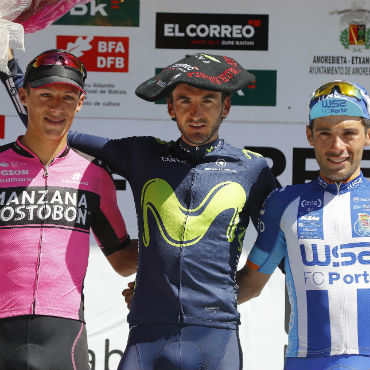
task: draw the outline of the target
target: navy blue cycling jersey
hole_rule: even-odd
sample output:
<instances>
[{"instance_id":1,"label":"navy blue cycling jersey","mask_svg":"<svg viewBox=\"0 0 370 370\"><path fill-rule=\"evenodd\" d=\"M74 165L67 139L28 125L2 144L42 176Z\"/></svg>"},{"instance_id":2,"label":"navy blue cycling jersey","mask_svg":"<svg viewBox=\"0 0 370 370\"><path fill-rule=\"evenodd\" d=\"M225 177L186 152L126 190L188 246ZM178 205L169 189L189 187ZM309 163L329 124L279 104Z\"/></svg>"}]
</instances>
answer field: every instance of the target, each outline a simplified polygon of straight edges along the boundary
<instances>
[{"instance_id":1,"label":"navy blue cycling jersey","mask_svg":"<svg viewBox=\"0 0 370 370\"><path fill-rule=\"evenodd\" d=\"M138 218L140 246L135 292L128 319L131 326L144 323L182 323L220 327L235 327L239 320L236 304L237 291L235 276L244 236L250 216L256 222L261 204L267 195L274 187L273 177L264 158L257 154L234 148L220 139L200 147L189 146L180 139L176 142L164 142L151 137L135 137L111 140L73 132L69 137L69 144L85 152L96 155L108 163L112 170L126 178L132 187Z\"/></svg>"},{"instance_id":2,"label":"navy blue cycling jersey","mask_svg":"<svg viewBox=\"0 0 370 370\"><path fill-rule=\"evenodd\" d=\"M122 175L130 183L137 211L140 242L135 292L128 318L130 326L148 323L181 323L234 329L238 323L236 273L244 236L250 217L255 225L261 204L275 186L274 178L264 158L258 154L232 147L221 139L205 145L196 147L187 145L181 140L167 142L151 137L133 137L113 140L70 131L68 138L69 145L105 161L114 173ZM23 76L19 73L8 80L8 85L21 86ZM21 118L26 118L18 108ZM14 63L14 75L18 68Z\"/></svg>"}]
</instances>

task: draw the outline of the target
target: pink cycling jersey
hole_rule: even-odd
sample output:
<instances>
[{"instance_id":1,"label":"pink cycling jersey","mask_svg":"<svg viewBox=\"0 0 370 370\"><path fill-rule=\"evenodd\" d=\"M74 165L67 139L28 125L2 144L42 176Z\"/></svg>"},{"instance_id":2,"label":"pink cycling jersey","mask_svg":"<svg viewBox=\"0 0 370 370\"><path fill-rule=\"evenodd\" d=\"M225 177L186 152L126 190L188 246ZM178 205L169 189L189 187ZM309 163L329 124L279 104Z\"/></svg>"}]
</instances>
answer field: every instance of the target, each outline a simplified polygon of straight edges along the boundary
<instances>
[{"instance_id":1,"label":"pink cycling jersey","mask_svg":"<svg viewBox=\"0 0 370 370\"><path fill-rule=\"evenodd\" d=\"M115 185L110 174L100 161L67 147L47 166L43 165L38 158L18 141L1 147L0 149L0 318L31 314L46 315L83 320L83 301L82 297L83 283L88 263L89 247L89 231L91 227L99 245L106 256L125 247L130 241L125 224L117 205Z\"/></svg>"}]
</instances>

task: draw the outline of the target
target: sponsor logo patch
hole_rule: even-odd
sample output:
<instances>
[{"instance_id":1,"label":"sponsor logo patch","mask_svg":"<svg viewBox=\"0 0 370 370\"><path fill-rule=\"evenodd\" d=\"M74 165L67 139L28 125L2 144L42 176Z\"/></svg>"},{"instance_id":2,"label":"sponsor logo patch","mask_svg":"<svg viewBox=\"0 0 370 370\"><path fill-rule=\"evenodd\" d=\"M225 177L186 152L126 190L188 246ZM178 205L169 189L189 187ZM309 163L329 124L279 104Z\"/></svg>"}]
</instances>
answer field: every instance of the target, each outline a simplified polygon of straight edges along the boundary
<instances>
[{"instance_id":1,"label":"sponsor logo patch","mask_svg":"<svg viewBox=\"0 0 370 370\"><path fill-rule=\"evenodd\" d=\"M57 38L57 48L64 49L72 53L80 59L84 64L89 72L128 72L129 68L129 37L116 37L94 36L69 36L59 35Z\"/></svg>"},{"instance_id":2,"label":"sponsor logo patch","mask_svg":"<svg viewBox=\"0 0 370 370\"><path fill-rule=\"evenodd\" d=\"M156 18L156 48L177 49L186 49L249 50L268 50L268 15L244 14L211 14L189 13L157 13Z\"/></svg>"}]
</instances>

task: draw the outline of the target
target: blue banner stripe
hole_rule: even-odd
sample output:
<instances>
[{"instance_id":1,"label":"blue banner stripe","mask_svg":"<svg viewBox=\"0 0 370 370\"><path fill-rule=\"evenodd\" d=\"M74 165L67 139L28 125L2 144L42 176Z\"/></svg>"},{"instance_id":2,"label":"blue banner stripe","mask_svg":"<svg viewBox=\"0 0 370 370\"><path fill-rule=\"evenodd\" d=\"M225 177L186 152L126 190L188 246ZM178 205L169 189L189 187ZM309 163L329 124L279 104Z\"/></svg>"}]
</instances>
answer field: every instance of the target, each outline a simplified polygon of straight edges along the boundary
<instances>
[{"instance_id":1,"label":"blue banner stripe","mask_svg":"<svg viewBox=\"0 0 370 370\"><path fill-rule=\"evenodd\" d=\"M358 322L358 343L360 355L362 353L368 353L370 345L370 289L357 289L357 300Z\"/></svg>"},{"instance_id":2,"label":"blue banner stripe","mask_svg":"<svg viewBox=\"0 0 370 370\"><path fill-rule=\"evenodd\" d=\"M307 334L308 346L307 355L312 355L320 353L320 356L330 356L331 340L329 307L328 291L326 290L306 290L307 306Z\"/></svg>"}]
</instances>

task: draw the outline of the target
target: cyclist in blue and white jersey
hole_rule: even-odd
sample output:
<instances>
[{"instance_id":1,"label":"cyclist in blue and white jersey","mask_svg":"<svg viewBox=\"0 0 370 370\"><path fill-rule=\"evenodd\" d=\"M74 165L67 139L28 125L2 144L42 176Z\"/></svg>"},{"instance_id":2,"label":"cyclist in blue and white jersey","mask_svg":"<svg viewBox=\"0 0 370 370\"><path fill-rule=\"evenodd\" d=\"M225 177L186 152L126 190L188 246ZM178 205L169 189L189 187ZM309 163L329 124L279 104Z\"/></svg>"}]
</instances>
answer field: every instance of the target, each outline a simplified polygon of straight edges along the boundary
<instances>
[{"instance_id":1,"label":"cyclist in blue and white jersey","mask_svg":"<svg viewBox=\"0 0 370 370\"><path fill-rule=\"evenodd\" d=\"M316 159L320 169L320 176L308 183L282 188L271 193L260 212L258 237L239 278L240 288L239 303L257 296L281 260L285 257L286 280L291 306L288 347L286 353L285 370L305 369L310 370L333 369L370 369L369 349L370 345L370 183L362 174L360 167L364 146L370 145L369 97L366 90L358 85L343 81L330 81L313 92L309 103L310 113L306 133L309 144L314 147Z\"/></svg>"}]
</instances>

